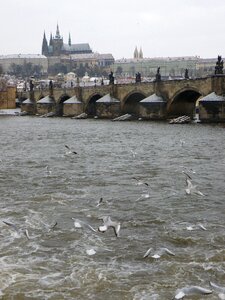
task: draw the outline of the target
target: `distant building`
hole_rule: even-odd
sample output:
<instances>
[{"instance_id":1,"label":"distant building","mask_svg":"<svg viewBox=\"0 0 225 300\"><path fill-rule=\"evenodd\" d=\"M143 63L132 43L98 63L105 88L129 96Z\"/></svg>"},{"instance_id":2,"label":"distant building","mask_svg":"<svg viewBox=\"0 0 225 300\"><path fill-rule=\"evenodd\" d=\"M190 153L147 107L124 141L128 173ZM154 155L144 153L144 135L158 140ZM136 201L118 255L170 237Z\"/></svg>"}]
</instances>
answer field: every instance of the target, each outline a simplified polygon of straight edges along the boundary
<instances>
[{"instance_id":1,"label":"distant building","mask_svg":"<svg viewBox=\"0 0 225 300\"><path fill-rule=\"evenodd\" d=\"M136 46L132 58L125 58L116 60L112 68L112 69L116 76L129 77L134 77L137 72L141 73L142 77L150 77L155 78L156 73L159 66L160 68L160 72L162 77L169 78L184 78L185 70L188 69L189 75L191 78L198 77L214 74L214 70L217 59L215 58L203 59L198 56L169 57L144 58L141 47L139 52Z\"/></svg>"},{"instance_id":2,"label":"distant building","mask_svg":"<svg viewBox=\"0 0 225 300\"><path fill-rule=\"evenodd\" d=\"M4 73L9 73L11 72L12 64L24 66L23 65L30 63L33 65L36 65L41 67L41 72L42 74L46 74L48 69L48 61L47 57L39 54L14 54L12 55L0 55L0 65L2 66L3 72Z\"/></svg>"},{"instance_id":3,"label":"distant building","mask_svg":"<svg viewBox=\"0 0 225 300\"><path fill-rule=\"evenodd\" d=\"M75 66L79 67L81 65L85 65L88 67L98 66L101 67L107 67L113 64L115 60L112 54L106 54L92 53L89 53L85 54L72 54L69 56L62 56L61 58L61 62L66 63L72 63L73 67Z\"/></svg>"},{"instance_id":4,"label":"distant building","mask_svg":"<svg viewBox=\"0 0 225 300\"><path fill-rule=\"evenodd\" d=\"M59 27L57 23L57 27L55 36L50 35L50 39L48 44L46 37L45 32L44 33L42 44L42 55L44 55L48 57L51 56L57 56L66 55L77 54L92 53L92 51L88 43L72 44L71 41L71 37L69 33L68 44L64 43L63 38L60 34Z\"/></svg>"}]
</instances>

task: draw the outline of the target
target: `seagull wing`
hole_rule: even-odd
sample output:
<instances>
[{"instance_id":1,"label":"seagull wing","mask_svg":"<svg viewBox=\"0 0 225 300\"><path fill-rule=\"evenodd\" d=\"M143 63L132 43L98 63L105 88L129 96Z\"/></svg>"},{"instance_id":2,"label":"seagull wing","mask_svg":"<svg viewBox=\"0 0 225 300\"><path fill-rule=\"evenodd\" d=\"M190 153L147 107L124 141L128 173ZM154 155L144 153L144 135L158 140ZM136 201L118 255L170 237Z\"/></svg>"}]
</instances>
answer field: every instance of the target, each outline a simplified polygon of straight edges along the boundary
<instances>
[{"instance_id":1,"label":"seagull wing","mask_svg":"<svg viewBox=\"0 0 225 300\"><path fill-rule=\"evenodd\" d=\"M169 254L170 255L175 256L175 254L167 248L164 248L165 253Z\"/></svg>"},{"instance_id":2,"label":"seagull wing","mask_svg":"<svg viewBox=\"0 0 225 300\"><path fill-rule=\"evenodd\" d=\"M149 248L145 253L143 257L144 258L148 257L148 256L150 253L152 249L153 248Z\"/></svg>"},{"instance_id":3,"label":"seagull wing","mask_svg":"<svg viewBox=\"0 0 225 300\"><path fill-rule=\"evenodd\" d=\"M210 281L209 283L211 287L215 289L215 291L221 293L225 293L225 287L218 286L218 285Z\"/></svg>"},{"instance_id":4,"label":"seagull wing","mask_svg":"<svg viewBox=\"0 0 225 300\"><path fill-rule=\"evenodd\" d=\"M16 229L17 233L19 231L18 227L14 224L6 221L2 221L7 225L10 226L13 228L14 228L15 231Z\"/></svg>"}]
</instances>

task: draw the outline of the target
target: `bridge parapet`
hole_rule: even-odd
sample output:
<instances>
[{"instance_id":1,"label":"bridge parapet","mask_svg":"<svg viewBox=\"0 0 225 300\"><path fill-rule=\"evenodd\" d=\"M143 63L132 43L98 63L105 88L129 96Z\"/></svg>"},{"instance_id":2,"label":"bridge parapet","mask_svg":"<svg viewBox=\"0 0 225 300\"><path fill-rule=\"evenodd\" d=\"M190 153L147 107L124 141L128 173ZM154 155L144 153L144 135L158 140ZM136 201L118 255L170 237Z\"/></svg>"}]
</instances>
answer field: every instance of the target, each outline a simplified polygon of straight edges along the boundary
<instances>
[{"instance_id":1,"label":"bridge parapet","mask_svg":"<svg viewBox=\"0 0 225 300\"><path fill-rule=\"evenodd\" d=\"M76 96L78 100L82 101L85 112L87 109L93 116L94 112L94 106L97 100L107 94L109 94L120 101L122 112L125 112L128 108L131 113L138 111L138 108L133 109L132 106L137 106L140 101L154 94L163 97L167 104L167 112L176 114L180 114L186 111L189 115L194 108L196 102L199 97L208 95L213 92L217 93L219 95L225 94L225 75L217 75L203 78L160 81L120 84L85 86L78 86L71 88L53 88L53 95L56 105L63 105L63 102L69 98ZM48 89L44 90L33 90L33 96L36 102L50 94ZM23 99L29 98L29 92L25 92L20 95ZM91 106L90 110L87 106Z\"/></svg>"}]
</instances>

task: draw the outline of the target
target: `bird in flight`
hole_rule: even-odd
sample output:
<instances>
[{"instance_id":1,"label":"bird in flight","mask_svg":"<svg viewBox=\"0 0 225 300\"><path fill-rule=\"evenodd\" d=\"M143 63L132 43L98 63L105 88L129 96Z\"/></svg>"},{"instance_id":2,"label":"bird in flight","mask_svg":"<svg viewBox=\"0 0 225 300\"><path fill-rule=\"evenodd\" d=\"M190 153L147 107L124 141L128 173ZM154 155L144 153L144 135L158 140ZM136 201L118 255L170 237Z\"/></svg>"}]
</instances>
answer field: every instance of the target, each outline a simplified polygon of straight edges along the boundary
<instances>
[{"instance_id":1,"label":"bird in flight","mask_svg":"<svg viewBox=\"0 0 225 300\"><path fill-rule=\"evenodd\" d=\"M70 147L67 145L65 145L66 150L67 148L65 155L77 154L77 152L76 151L72 151Z\"/></svg>"}]
</instances>

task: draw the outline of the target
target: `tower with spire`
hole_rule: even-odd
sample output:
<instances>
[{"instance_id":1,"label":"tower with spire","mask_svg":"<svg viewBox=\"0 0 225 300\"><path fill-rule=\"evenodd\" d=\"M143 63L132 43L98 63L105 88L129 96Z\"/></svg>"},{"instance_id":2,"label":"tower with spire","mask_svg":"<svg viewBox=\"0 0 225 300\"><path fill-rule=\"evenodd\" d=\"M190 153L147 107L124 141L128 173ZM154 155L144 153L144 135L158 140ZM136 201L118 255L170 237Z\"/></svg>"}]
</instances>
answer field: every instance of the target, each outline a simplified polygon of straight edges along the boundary
<instances>
[{"instance_id":1,"label":"tower with spire","mask_svg":"<svg viewBox=\"0 0 225 300\"><path fill-rule=\"evenodd\" d=\"M48 56L49 52L48 51L48 45L46 37L45 32L44 33L42 44L42 55Z\"/></svg>"},{"instance_id":2,"label":"tower with spire","mask_svg":"<svg viewBox=\"0 0 225 300\"><path fill-rule=\"evenodd\" d=\"M58 24L57 23L57 27L55 36L52 40L52 55L55 56L60 56L63 45L63 37L61 37Z\"/></svg>"},{"instance_id":3,"label":"tower with spire","mask_svg":"<svg viewBox=\"0 0 225 300\"><path fill-rule=\"evenodd\" d=\"M138 59L138 52L137 47L136 45L134 52L134 59Z\"/></svg>"},{"instance_id":4,"label":"tower with spire","mask_svg":"<svg viewBox=\"0 0 225 300\"><path fill-rule=\"evenodd\" d=\"M71 41L71 36L69 32L69 35L68 44L63 43L63 38L60 34L60 32L58 24L57 24L55 36L54 37L51 32L49 43L49 45L46 38L45 31L44 33L42 45L42 55L49 56L56 56L67 55L85 53L93 53L88 43L78 44L72 44Z\"/></svg>"},{"instance_id":5,"label":"tower with spire","mask_svg":"<svg viewBox=\"0 0 225 300\"><path fill-rule=\"evenodd\" d=\"M69 34L68 45L71 46L71 36L69 32Z\"/></svg>"},{"instance_id":6,"label":"tower with spire","mask_svg":"<svg viewBox=\"0 0 225 300\"><path fill-rule=\"evenodd\" d=\"M143 59L143 54L142 47L140 47L139 55L139 59Z\"/></svg>"}]
</instances>

